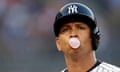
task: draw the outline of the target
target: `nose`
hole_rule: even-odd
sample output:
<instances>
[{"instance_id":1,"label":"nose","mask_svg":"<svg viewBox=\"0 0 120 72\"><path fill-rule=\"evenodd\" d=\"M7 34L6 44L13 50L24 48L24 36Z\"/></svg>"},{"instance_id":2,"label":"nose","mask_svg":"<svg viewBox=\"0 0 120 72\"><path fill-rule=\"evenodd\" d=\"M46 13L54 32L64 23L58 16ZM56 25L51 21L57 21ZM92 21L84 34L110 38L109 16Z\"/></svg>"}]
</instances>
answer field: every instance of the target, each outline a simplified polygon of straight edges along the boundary
<instances>
[{"instance_id":1,"label":"nose","mask_svg":"<svg viewBox=\"0 0 120 72\"><path fill-rule=\"evenodd\" d=\"M73 29L71 32L70 37L78 37L78 33L76 29Z\"/></svg>"},{"instance_id":2,"label":"nose","mask_svg":"<svg viewBox=\"0 0 120 72\"><path fill-rule=\"evenodd\" d=\"M72 34L71 33L70 38L73 37L78 37L78 35L76 34Z\"/></svg>"}]
</instances>

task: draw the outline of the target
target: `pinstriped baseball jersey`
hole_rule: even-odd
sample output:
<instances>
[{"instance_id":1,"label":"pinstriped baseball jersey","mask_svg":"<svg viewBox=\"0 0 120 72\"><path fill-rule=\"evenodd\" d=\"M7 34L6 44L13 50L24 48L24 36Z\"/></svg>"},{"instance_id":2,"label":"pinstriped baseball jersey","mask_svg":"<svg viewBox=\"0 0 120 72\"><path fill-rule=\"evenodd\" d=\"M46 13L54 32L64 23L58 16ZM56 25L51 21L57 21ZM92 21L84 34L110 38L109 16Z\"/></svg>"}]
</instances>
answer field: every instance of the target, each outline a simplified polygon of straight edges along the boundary
<instances>
[{"instance_id":1,"label":"pinstriped baseball jersey","mask_svg":"<svg viewBox=\"0 0 120 72\"><path fill-rule=\"evenodd\" d=\"M120 72L120 68L116 66L103 62L102 63L91 71L89 72Z\"/></svg>"},{"instance_id":2,"label":"pinstriped baseball jersey","mask_svg":"<svg viewBox=\"0 0 120 72\"><path fill-rule=\"evenodd\" d=\"M93 66L95 67L93 67L88 71L86 72L120 72L120 68L116 66L109 64L105 62L100 62L102 63L95 63L97 64ZM68 72L67 68L61 71L62 72Z\"/></svg>"}]
</instances>

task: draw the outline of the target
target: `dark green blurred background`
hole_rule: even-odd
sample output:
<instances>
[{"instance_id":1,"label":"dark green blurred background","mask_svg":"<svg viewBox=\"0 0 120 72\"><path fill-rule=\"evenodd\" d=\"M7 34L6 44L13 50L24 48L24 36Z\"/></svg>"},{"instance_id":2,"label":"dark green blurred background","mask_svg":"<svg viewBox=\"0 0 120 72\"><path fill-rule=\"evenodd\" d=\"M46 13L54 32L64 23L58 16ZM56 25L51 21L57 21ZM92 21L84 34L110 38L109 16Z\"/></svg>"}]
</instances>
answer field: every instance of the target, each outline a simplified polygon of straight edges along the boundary
<instances>
[{"instance_id":1,"label":"dark green blurred background","mask_svg":"<svg viewBox=\"0 0 120 72\"><path fill-rule=\"evenodd\" d=\"M55 43L55 39L52 27L53 25L54 19L56 14L61 7L65 4L71 2L80 2L85 4L89 6L95 13L97 19L101 34L101 38L99 48L96 52L97 56L98 59L120 66L120 29L120 0L0 0L0 72L58 72L65 67L65 64L63 54L57 51Z\"/></svg>"}]
</instances>

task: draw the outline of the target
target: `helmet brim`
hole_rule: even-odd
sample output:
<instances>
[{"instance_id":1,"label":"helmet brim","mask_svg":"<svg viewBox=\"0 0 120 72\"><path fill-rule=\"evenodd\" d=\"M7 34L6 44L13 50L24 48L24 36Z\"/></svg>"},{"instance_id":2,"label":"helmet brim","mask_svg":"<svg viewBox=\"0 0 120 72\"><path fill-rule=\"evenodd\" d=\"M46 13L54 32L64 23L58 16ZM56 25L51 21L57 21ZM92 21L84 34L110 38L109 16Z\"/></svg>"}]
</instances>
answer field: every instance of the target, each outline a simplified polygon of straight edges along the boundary
<instances>
[{"instance_id":1,"label":"helmet brim","mask_svg":"<svg viewBox=\"0 0 120 72\"><path fill-rule=\"evenodd\" d=\"M96 26L96 22L87 16L79 14L69 14L71 15L67 15L60 17L58 20L57 18L54 24L54 27L55 35L58 36L60 31L60 30L64 24L72 22L82 22L86 24L90 27L91 31L92 29L93 31Z\"/></svg>"}]
</instances>

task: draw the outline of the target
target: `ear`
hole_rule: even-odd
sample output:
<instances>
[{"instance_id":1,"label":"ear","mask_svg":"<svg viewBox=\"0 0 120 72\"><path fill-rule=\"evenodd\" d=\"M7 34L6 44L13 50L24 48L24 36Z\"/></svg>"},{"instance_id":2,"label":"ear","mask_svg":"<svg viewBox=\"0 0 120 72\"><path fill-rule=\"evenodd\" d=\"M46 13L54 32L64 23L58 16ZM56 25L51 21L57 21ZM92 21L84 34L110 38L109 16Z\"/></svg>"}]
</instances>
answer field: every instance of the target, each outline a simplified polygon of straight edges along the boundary
<instances>
[{"instance_id":1,"label":"ear","mask_svg":"<svg viewBox=\"0 0 120 72\"><path fill-rule=\"evenodd\" d=\"M58 51L61 51L60 42L59 38L57 36L56 39L56 44Z\"/></svg>"}]
</instances>

